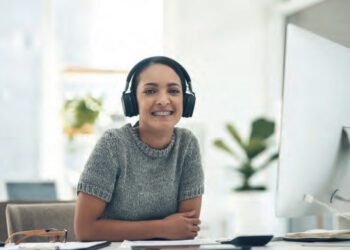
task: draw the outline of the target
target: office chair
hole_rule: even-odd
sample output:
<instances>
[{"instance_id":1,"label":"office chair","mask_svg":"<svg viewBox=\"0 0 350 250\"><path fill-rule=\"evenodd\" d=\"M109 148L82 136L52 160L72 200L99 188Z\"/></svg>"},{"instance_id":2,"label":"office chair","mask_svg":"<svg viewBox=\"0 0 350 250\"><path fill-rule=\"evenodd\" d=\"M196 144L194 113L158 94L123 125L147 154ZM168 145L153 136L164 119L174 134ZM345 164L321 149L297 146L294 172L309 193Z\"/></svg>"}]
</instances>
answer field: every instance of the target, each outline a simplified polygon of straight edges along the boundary
<instances>
[{"instance_id":1,"label":"office chair","mask_svg":"<svg viewBox=\"0 0 350 250\"><path fill-rule=\"evenodd\" d=\"M76 241L74 233L74 229L73 222L74 218L75 202L70 202L68 203L52 203L30 204L8 204L6 208L6 217L8 236L16 232L25 230L44 229L52 228L63 229L68 229L68 241ZM28 242L37 242L45 240L45 239L37 237L33 237L28 240Z\"/></svg>"}]
</instances>

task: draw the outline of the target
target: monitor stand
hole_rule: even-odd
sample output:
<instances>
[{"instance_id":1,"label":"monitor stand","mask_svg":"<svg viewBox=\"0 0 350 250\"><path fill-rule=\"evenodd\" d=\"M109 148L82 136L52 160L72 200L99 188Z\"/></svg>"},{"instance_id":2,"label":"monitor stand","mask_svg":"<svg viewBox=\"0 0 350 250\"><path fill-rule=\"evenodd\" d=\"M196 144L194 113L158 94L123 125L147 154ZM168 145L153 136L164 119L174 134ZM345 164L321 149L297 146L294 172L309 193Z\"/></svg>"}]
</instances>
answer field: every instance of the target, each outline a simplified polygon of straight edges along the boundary
<instances>
[{"instance_id":1,"label":"monitor stand","mask_svg":"<svg viewBox=\"0 0 350 250\"><path fill-rule=\"evenodd\" d=\"M350 228L350 213L344 213L341 215L336 215L335 218L336 221L335 224L336 229L346 229ZM341 193L339 189L335 189L330 198L330 202L331 204L337 200L338 201L346 202L350 203L350 199L349 198L345 198ZM343 133L344 132L347 138L347 141L350 145L350 127L345 127L344 125L343 129Z\"/></svg>"},{"instance_id":2,"label":"monitor stand","mask_svg":"<svg viewBox=\"0 0 350 250\"><path fill-rule=\"evenodd\" d=\"M350 142L350 127L343 126L343 130L347 136L348 142Z\"/></svg>"},{"instance_id":3,"label":"monitor stand","mask_svg":"<svg viewBox=\"0 0 350 250\"><path fill-rule=\"evenodd\" d=\"M332 203L336 200L338 200L344 202L350 202L350 199L346 198L340 194L340 190L339 189L335 189L332 194L330 198L330 203ZM347 138L346 137L348 145L350 145L350 127L343 126L343 132Z\"/></svg>"}]
</instances>

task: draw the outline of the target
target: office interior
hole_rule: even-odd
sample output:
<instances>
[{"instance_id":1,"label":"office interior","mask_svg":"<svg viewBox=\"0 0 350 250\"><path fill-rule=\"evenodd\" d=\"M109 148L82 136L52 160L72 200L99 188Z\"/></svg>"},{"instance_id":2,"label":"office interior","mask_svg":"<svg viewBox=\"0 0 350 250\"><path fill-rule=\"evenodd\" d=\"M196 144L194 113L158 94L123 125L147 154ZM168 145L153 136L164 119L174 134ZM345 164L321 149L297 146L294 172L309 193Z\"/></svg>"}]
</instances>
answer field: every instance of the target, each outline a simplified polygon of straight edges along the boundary
<instances>
[{"instance_id":1,"label":"office interior","mask_svg":"<svg viewBox=\"0 0 350 250\"><path fill-rule=\"evenodd\" d=\"M285 43L287 23L291 23L348 48L350 44L348 27L350 4L347 0L165 0L71 0L0 0L0 166L0 202L5 203L15 201L70 201L76 199L76 185L85 162L98 139L106 129L122 126L127 123L135 123L137 118L124 118L120 98L125 86L125 78L131 67L142 58L155 55L164 55L175 58L183 64L191 75L193 88L197 98L194 116L189 119L183 118L178 125L191 129L199 140L205 177L205 189L201 216L202 224L199 238L228 237L241 234L264 234L283 235L287 233L317 228L333 229L336 218L326 210L320 215L309 215L292 218L276 216L276 196L278 172L278 160L273 162L265 169L254 176L251 181L255 185L266 185L266 191L233 191L242 181L241 176L231 168L239 164L233 157L214 146L214 139L222 138L235 149L240 151L225 128L227 123L233 123L243 138L248 138L253 120L262 117L275 122L275 132L270 141L270 151L278 150L282 117ZM80 130L70 130L68 125L73 116L65 107L73 99L90 98L101 101L97 118L92 125Z\"/></svg>"}]
</instances>

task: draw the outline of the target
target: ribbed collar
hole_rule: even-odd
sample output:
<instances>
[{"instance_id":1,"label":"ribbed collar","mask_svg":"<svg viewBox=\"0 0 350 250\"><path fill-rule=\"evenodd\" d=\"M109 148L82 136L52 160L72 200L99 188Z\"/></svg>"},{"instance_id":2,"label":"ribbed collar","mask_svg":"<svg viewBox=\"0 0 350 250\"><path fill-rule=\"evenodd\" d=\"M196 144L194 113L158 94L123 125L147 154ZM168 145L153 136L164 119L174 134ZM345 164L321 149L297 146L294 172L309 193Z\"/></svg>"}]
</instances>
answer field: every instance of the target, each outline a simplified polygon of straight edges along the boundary
<instances>
[{"instance_id":1,"label":"ribbed collar","mask_svg":"<svg viewBox=\"0 0 350 250\"><path fill-rule=\"evenodd\" d=\"M132 125L128 123L125 127L129 132L133 140L141 151L147 155L154 158L160 158L167 157L173 147L175 143L176 134L174 129L174 131L171 141L167 147L163 149L156 149L151 147L142 141L139 137L137 127L132 127Z\"/></svg>"}]
</instances>

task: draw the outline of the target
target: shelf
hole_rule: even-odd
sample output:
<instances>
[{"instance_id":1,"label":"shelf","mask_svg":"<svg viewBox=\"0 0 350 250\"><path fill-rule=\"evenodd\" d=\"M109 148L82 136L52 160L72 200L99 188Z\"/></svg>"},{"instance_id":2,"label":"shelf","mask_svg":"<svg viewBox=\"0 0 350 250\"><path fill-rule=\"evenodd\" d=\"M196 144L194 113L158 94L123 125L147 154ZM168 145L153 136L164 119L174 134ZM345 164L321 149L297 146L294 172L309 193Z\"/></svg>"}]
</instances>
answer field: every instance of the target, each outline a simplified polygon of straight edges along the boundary
<instances>
[{"instance_id":1,"label":"shelf","mask_svg":"<svg viewBox=\"0 0 350 250\"><path fill-rule=\"evenodd\" d=\"M127 74L128 72L128 70L120 70L106 69L102 69L85 67L73 66L68 66L70 67L65 67L62 71L63 74L75 75L90 74L96 74L100 75L100 74L104 75L109 74Z\"/></svg>"}]
</instances>

